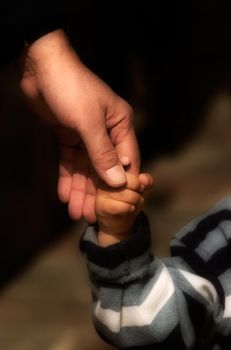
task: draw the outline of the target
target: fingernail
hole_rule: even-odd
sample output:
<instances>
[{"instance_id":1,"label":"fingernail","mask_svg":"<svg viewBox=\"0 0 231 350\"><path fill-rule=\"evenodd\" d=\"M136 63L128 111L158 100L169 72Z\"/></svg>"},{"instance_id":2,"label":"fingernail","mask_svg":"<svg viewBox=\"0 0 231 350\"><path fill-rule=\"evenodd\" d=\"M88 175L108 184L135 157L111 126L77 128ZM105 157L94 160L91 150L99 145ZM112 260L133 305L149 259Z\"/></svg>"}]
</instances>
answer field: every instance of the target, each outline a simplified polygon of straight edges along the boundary
<instances>
[{"instance_id":1,"label":"fingernail","mask_svg":"<svg viewBox=\"0 0 231 350\"><path fill-rule=\"evenodd\" d=\"M111 168L106 171L108 177L113 184L118 185L122 185L126 183L126 176L124 171L122 167L118 165Z\"/></svg>"}]
</instances>

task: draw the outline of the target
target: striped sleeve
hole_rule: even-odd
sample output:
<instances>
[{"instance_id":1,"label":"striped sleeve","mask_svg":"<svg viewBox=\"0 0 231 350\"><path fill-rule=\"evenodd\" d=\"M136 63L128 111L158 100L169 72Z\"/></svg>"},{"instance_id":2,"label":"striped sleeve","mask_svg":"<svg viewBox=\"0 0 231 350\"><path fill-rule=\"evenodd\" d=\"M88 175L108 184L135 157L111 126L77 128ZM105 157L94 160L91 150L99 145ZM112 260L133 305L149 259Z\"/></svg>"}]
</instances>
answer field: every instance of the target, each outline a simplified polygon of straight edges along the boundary
<instances>
[{"instance_id":1,"label":"striped sleeve","mask_svg":"<svg viewBox=\"0 0 231 350\"><path fill-rule=\"evenodd\" d=\"M148 220L142 212L137 221L131 239L105 248L99 247L97 243L97 228L89 226L85 232L81 242L81 249L86 253L89 274L92 286L93 302L93 314L95 326L100 335L111 343L122 349L151 349L155 345L154 349L163 348L169 348L173 344L177 344L177 349L191 349L198 344L203 348L203 339L200 335L204 334L208 337L211 327L220 309L219 297L216 289L211 281L194 272L188 263L179 257L162 260L155 257L150 253L150 230Z\"/></svg>"}]
</instances>

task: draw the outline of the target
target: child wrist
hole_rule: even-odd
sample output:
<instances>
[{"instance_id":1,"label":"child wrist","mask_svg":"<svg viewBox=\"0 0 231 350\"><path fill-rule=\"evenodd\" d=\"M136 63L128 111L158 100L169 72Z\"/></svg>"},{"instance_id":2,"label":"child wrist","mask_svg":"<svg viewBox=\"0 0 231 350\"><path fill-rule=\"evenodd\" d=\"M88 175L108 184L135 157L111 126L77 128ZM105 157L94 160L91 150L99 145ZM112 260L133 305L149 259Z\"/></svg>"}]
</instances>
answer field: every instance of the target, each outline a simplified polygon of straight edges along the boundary
<instances>
[{"instance_id":1,"label":"child wrist","mask_svg":"<svg viewBox=\"0 0 231 350\"><path fill-rule=\"evenodd\" d=\"M98 242L100 246L105 247L118 243L125 240L128 240L130 236L130 231L125 233L117 234L108 233L99 229L98 234Z\"/></svg>"}]
</instances>

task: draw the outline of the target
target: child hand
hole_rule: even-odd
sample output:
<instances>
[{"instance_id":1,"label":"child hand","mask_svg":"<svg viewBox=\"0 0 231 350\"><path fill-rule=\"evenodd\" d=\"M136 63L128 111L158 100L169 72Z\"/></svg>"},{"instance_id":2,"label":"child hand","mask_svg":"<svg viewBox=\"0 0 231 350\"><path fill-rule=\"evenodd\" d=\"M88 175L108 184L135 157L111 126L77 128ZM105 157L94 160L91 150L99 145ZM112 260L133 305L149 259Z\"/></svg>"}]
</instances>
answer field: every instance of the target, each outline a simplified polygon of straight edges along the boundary
<instances>
[{"instance_id":1,"label":"child hand","mask_svg":"<svg viewBox=\"0 0 231 350\"><path fill-rule=\"evenodd\" d=\"M126 172L127 179L127 183L124 187L116 189L103 185L97 191L95 203L95 211L99 227L98 238L99 243L103 246L105 246L116 243L129 237L130 232L136 217L141 210L144 202L144 198L154 182L150 174L140 174L139 177Z\"/></svg>"}]
</instances>

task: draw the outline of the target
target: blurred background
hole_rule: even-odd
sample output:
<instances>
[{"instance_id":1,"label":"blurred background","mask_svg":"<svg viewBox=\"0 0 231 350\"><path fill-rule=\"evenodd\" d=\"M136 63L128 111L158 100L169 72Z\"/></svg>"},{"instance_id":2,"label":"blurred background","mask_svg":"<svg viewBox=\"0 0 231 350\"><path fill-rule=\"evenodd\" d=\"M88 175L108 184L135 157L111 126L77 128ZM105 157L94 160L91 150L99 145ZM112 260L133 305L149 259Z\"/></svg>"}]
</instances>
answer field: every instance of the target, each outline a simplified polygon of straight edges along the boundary
<instances>
[{"instance_id":1,"label":"blurred background","mask_svg":"<svg viewBox=\"0 0 231 350\"><path fill-rule=\"evenodd\" d=\"M134 109L136 126L142 157L142 169L152 173L155 179L155 185L146 206L153 230L153 251L161 256L168 253L168 243L174 233L191 219L209 209L219 200L231 193L231 41L230 6L229 1L131 1L93 1L77 2L68 0L68 36L85 64L103 79L120 95L129 101ZM84 261L78 249L78 241L85 226L84 221L74 222L68 217L67 208L58 201L56 193L58 162L58 151L56 141L51 130L29 110L17 86L18 79L13 63L0 71L0 157L1 161L0 182L0 287L0 349L5 350L108 350L113 348L98 338L91 324L90 295Z\"/></svg>"}]
</instances>

